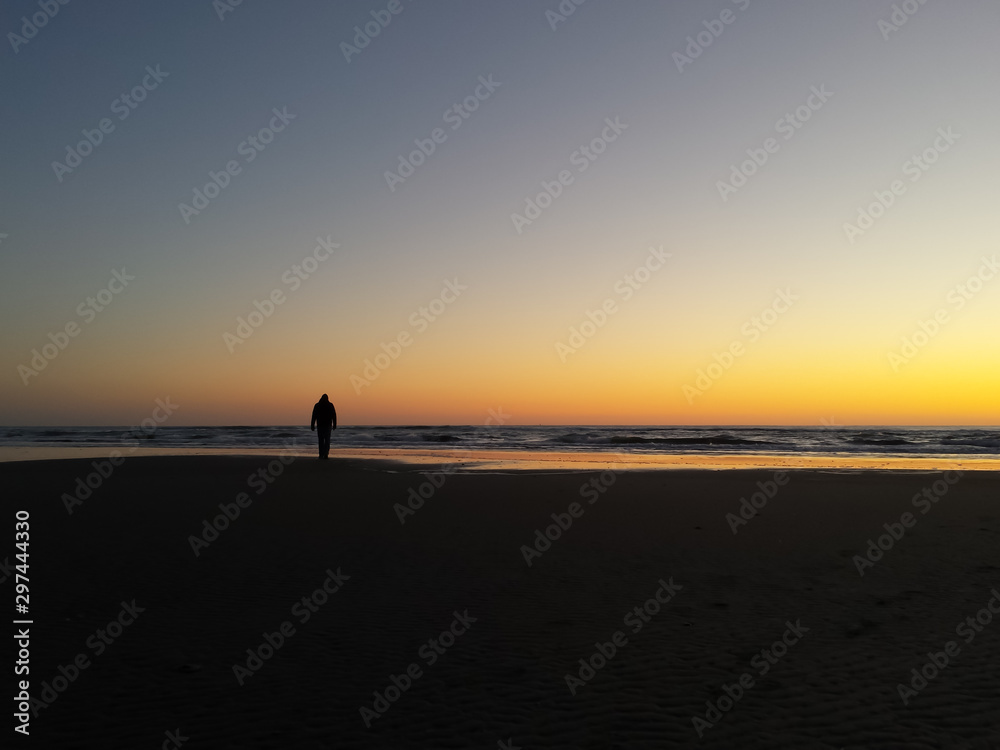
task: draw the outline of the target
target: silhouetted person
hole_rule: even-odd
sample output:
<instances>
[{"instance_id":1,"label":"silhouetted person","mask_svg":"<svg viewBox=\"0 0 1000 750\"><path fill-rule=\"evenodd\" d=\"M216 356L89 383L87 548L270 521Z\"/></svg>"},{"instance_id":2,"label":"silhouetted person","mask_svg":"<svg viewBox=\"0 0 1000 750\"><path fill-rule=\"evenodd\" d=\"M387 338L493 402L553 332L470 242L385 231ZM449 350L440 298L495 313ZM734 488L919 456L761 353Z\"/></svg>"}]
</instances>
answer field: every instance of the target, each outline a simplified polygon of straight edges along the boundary
<instances>
[{"instance_id":1,"label":"silhouetted person","mask_svg":"<svg viewBox=\"0 0 1000 750\"><path fill-rule=\"evenodd\" d=\"M332 429L336 429L336 412L334 406L329 400L327 394L323 394L320 400L313 407L310 430L318 431L319 459L328 459Z\"/></svg>"}]
</instances>

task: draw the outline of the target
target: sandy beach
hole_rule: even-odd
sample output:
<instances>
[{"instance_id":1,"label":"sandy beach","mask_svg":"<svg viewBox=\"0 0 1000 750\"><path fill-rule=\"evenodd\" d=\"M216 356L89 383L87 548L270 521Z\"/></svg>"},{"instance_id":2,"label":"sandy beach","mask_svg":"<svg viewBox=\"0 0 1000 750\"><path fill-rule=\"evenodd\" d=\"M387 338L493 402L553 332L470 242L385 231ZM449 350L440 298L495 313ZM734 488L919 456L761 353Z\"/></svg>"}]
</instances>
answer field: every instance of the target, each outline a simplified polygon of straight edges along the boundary
<instances>
[{"instance_id":1,"label":"sandy beach","mask_svg":"<svg viewBox=\"0 0 1000 750\"><path fill-rule=\"evenodd\" d=\"M30 734L38 747L157 747L173 741L186 748L661 748L665 747L828 748L1000 747L1000 628L990 607L1000 614L997 475L984 472L756 470L434 472L434 467L362 460L213 456L142 457L125 460L88 498L73 487L93 470L89 459L0 464L11 507L31 513L31 694L36 703Z\"/></svg>"}]
</instances>

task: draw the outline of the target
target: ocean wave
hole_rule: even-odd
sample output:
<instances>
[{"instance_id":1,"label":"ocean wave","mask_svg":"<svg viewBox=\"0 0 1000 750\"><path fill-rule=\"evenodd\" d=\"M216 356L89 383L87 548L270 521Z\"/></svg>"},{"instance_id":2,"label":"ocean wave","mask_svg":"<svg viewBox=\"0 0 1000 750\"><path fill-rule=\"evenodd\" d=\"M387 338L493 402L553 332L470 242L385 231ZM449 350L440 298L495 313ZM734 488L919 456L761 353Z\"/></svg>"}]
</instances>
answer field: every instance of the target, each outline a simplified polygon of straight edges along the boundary
<instances>
[{"instance_id":1,"label":"ocean wave","mask_svg":"<svg viewBox=\"0 0 1000 750\"><path fill-rule=\"evenodd\" d=\"M559 443L571 445L587 445L591 446L608 445L676 445L680 446L717 445L769 445L772 441L749 438L743 438L730 435L720 434L691 437L673 437L630 435L602 435L598 433L565 433L550 438L548 442Z\"/></svg>"},{"instance_id":2,"label":"ocean wave","mask_svg":"<svg viewBox=\"0 0 1000 750\"><path fill-rule=\"evenodd\" d=\"M915 445L914 441L896 437L888 437L884 438L860 436L856 436L846 440L846 442L862 445L896 446L911 445Z\"/></svg>"},{"instance_id":3,"label":"ocean wave","mask_svg":"<svg viewBox=\"0 0 1000 750\"><path fill-rule=\"evenodd\" d=\"M592 451L679 454L750 453L880 455L955 455L986 456L1000 454L1000 428L925 428L885 427L826 430L814 426L798 428L742 427L725 425L713 427L617 426L511 426L488 428L479 425L343 426L334 435L334 442L341 448L372 446L378 444L426 450L445 449L460 442L468 448L526 450ZM58 445L121 447L123 440L135 438L147 446L284 448L290 440L302 443L311 436L302 425L173 427L165 424L149 435L134 427L8 427L0 429L0 444L9 446Z\"/></svg>"},{"instance_id":4,"label":"ocean wave","mask_svg":"<svg viewBox=\"0 0 1000 750\"><path fill-rule=\"evenodd\" d=\"M769 445L770 441L740 438L726 435L716 435L704 437L680 437L672 438L654 437L648 438L637 436L613 436L608 442L612 444L651 444L674 445Z\"/></svg>"},{"instance_id":5,"label":"ocean wave","mask_svg":"<svg viewBox=\"0 0 1000 750\"><path fill-rule=\"evenodd\" d=\"M978 439L972 438L963 438L958 437L954 438L945 438L941 440L941 444L949 446L965 446L992 449L1000 449L1000 439L992 438L982 438Z\"/></svg>"},{"instance_id":6,"label":"ocean wave","mask_svg":"<svg viewBox=\"0 0 1000 750\"><path fill-rule=\"evenodd\" d=\"M567 433L550 437L547 442L555 443L574 444L585 444L591 442L592 433Z\"/></svg>"}]
</instances>

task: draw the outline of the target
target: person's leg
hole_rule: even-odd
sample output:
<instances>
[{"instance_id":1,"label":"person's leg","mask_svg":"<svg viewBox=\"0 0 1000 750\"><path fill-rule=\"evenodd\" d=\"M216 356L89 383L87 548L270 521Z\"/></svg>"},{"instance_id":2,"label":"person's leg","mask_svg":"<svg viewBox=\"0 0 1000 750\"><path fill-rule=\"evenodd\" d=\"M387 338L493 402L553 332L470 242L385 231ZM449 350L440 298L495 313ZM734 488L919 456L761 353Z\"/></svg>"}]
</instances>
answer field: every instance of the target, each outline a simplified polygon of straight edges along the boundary
<instances>
[{"instance_id":1,"label":"person's leg","mask_svg":"<svg viewBox=\"0 0 1000 750\"><path fill-rule=\"evenodd\" d=\"M322 458L328 458L330 447L331 429L321 430L320 445L320 454Z\"/></svg>"},{"instance_id":2,"label":"person's leg","mask_svg":"<svg viewBox=\"0 0 1000 750\"><path fill-rule=\"evenodd\" d=\"M321 426L317 426L317 430L318 446L319 458L323 458L324 444L324 432Z\"/></svg>"}]
</instances>

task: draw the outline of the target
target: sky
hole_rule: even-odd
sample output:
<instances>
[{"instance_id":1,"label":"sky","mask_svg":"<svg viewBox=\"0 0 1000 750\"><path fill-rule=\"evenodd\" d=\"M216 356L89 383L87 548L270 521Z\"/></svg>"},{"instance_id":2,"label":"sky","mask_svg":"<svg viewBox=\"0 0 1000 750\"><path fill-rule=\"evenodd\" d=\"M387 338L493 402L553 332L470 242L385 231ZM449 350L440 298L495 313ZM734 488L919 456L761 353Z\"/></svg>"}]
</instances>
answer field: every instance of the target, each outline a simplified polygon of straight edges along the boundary
<instances>
[{"instance_id":1,"label":"sky","mask_svg":"<svg viewBox=\"0 0 1000 750\"><path fill-rule=\"evenodd\" d=\"M148 417L160 398L179 405L171 425L304 423L320 394L329 393L343 424L481 424L498 408L515 424L1000 424L1000 268L997 264L1000 135L998 5L993 0L618 2L607 0L410 0L363 2L192 0L161 3L9 1L0 11L3 138L0 142L0 309L3 321L0 425L122 425Z\"/></svg>"}]
</instances>

